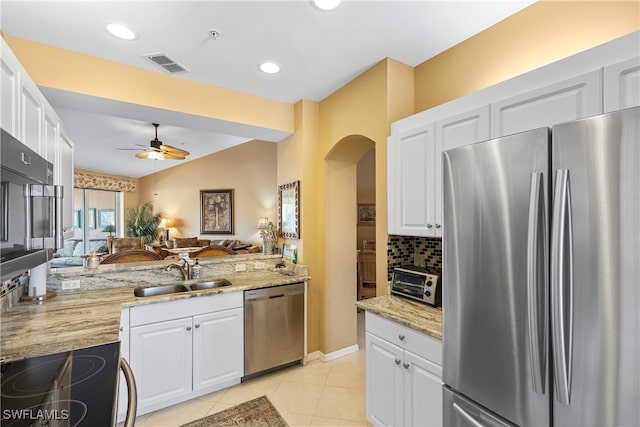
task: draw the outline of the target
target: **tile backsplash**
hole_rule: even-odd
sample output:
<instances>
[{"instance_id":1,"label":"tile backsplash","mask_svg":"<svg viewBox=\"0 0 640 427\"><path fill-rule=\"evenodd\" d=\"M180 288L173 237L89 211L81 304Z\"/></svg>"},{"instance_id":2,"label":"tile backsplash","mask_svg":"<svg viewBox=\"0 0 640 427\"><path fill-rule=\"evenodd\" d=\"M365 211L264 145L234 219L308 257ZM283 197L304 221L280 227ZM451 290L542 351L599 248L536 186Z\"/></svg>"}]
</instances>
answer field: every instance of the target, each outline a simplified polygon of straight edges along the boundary
<instances>
[{"instance_id":1,"label":"tile backsplash","mask_svg":"<svg viewBox=\"0 0 640 427\"><path fill-rule=\"evenodd\" d=\"M442 240L438 238L417 237L409 236L389 235L387 245L387 272L388 280L391 280L391 275L394 267L405 265L414 265L438 270L442 270Z\"/></svg>"}]
</instances>

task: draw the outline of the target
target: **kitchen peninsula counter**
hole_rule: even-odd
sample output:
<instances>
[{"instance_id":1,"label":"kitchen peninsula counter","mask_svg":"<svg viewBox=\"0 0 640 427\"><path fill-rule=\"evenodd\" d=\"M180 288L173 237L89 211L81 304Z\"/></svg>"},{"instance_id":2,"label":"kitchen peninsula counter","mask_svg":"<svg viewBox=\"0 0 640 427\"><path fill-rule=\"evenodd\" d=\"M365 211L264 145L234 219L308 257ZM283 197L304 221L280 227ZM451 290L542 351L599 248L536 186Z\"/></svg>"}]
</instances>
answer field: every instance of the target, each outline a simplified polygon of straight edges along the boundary
<instances>
[{"instance_id":1,"label":"kitchen peninsula counter","mask_svg":"<svg viewBox=\"0 0 640 427\"><path fill-rule=\"evenodd\" d=\"M442 339L442 307L435 307L408 299L392 295L386 295L369 299L361 300L356 302L356 306L364 310L374 313L391 320L438 339Z\"/></svg>"},{"instance_id":2,"label":"kitchen peninsula counter","mask_svg":"<svg viewBox=\"0 0 640 427\"><path fill-rule=\"evenodd\" d=\"M80 280L88 283L88 288L70 291L58 291L58 295L38 305L30 302L19 303L2 313L0 344L0 361L4 362L105 344L119 340L119 332L121 309L125 307L213 295L221 293L234 292L305 281L310 279L306 274L306 268L296 267L294 275L287 275L269 268L262 270L249 270L242 272L207 272L203 269L202 281L221 278L231 281L232 286L148 297L135 297L133 291L136 286L148 286L152 284L191 283L195 281L179 281L168 272L164 272L164 282L157 281L150 283L144 279L151 273L147 262L145 270L136 274L135 268L125 269L119 266L105 269L106 274L92 273L92 277ZM127 273L128 281L119 277L117 283L108 274L116 270ZM99 287L95 284L100 281L113 282L107 287ZM72 273L61 275L68 279L75 277ZM162 264L153 268L162 272ZM82 277L82 271L77 271L77 278ZM242 260L234 257L234 264ZM55 283L57 279L53 276L50 282ZM256 259L251 257L250 263Z\"/></svg>"}]
</instances>

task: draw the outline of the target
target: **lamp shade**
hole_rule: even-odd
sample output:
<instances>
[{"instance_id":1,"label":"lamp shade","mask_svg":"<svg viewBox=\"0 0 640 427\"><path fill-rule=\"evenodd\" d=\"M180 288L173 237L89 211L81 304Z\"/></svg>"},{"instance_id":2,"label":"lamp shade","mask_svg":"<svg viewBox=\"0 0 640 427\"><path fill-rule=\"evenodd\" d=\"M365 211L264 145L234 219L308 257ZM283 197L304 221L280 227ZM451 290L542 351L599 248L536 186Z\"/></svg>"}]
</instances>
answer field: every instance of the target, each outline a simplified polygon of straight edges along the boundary
<instances>
[{"instance_id":1,"label":"lamp shade","mask_svg":"<svg viewBox=\"0 0 640 427\"><path fill-rule=\"evenodd\" d=\"M256 227L257 229L266 230L264 229L269 229L272 224L271 223L267 217L261 217Z\"/></svg>"},{"instance_id":2,"label":"lamp shade","mask_svg":"<svg viewBox=\"0 0 640 427\"><path fill-rule=\"evenodd\" d=\"M162 218L157 228L160 229L168 229L169 227L170 219L164 218Z\"/></svg>"}]
</instances>

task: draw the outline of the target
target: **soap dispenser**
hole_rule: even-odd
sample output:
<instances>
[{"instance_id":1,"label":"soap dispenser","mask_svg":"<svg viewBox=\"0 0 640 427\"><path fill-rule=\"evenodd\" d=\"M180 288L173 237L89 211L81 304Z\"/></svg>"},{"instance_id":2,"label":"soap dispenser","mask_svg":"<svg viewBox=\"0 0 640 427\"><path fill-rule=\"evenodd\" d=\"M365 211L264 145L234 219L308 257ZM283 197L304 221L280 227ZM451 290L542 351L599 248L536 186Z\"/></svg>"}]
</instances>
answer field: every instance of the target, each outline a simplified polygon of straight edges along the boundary
<instances>
[{"instance_id":1,"label":"soap dispenser","mask_svg":"<svg viewBox=\"0 0 640 427\"><path fill-rule=\"evenodd\" d=\"M192 268L192 279L200 279L202 274L201 268L202 269L198 259L195 259L195 263L193 267Z\"/></svg>"}]
</instances>

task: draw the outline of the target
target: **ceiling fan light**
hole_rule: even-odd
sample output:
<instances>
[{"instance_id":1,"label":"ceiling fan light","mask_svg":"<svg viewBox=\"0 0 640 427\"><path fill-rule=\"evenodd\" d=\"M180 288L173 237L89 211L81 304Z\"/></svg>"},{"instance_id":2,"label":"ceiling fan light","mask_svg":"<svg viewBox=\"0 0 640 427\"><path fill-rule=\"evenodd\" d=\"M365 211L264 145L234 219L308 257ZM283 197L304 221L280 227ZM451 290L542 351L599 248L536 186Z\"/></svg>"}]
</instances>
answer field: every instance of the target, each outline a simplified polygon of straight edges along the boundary
<instances>
[{"instance_id":1,"label":"ceiling fan light","mask_svg":"<svg viewBox=\"0 0 640 427\"><path fill-rule=\"evenodd\" d=\"M341 0L311 0L311 3L318 9L323 11L327 11L332 10L338 7L341 2Z\"/></svg>"},{"instance_id":2,"label":"ceiling fan light","mask_svg":"<svg viewBox=\"0 0 640 427\"><path fill-rule=\"evenodd\" d=\"M154 152L150 152L148 156L149 159L158 160L164 160L164 155L162 154L164 153L152 151Z\"/></svg>"},{"instance_id":3,"label":"ceiling fan light","mask_svg":"<svg viewBox=\"0 0 640 427\"><path fill-rule=\"evenodd\" d=\"M115 23L111 23L106 25L106 30L114 36L121 39L126 40L134 40L137 38L137 34L132 30L126 26L122 24Z\"/></svg>"}]
</instances>

